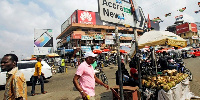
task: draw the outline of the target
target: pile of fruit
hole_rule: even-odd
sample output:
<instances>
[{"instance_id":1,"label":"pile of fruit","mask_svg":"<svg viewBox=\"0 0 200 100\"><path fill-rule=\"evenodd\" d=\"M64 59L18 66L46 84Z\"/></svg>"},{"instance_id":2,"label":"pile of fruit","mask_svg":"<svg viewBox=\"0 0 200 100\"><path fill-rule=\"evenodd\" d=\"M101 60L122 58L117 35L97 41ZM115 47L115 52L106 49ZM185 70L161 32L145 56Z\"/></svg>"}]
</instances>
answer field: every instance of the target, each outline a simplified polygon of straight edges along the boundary
<instances>
[{"instance_id":1,"label":"pile of fruit","mask_svg":"<svg viewBox=\"0 0 200 100\"><path fill-rule=\"evenodd\" d=\"M143 77L142 81L142 85L147 88L158 89L158 90L162 89L167 92L168 91L173 87L177 85L176 84L180 83L182 80L186 79L187 76L188 78L188 74L178 73L177 70L165 70L162 72L163 74L155 76L149 76Z\"/></svg>"}]
</instances>

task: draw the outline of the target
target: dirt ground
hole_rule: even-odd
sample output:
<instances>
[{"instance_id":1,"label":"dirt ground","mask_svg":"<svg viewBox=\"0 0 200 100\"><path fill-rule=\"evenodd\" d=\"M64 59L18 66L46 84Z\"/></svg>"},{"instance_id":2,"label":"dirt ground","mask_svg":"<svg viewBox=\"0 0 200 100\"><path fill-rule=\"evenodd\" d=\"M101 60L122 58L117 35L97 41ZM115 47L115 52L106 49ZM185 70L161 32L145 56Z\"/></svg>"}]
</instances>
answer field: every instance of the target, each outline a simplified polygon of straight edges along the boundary
<instances>
[{"instance_id":1,"label":"dirt ground","mask_svg":"<svg viewBox=\"0 0 200 100\"><path fill-rule=\"evenodd\" d=\"M37 85L36 88L36 93L38 93L39 95L34 96L30 96L31 87L29 84L28 89L28 100L70 100L77 100L80 98L80 94L79 93L75 88L72 82L73 77L76 70L76 68L72 67L68 67L67 72L68 73L61 73L53 74L53 77L47 81L46 80L45 86L45 90L49 92L46 94L40 94L40 86L41 85ZM190 82L190 89L196 96L200 96L200 80L199 76L200 68L200 57L196 57L198 58L194 58L184 59L187 69L188 68L192 71L193 77L193 81ZM95 92L96 94L95 99L98 100L112 100L112 94L110 90L106 90L103 86L97 85L96 84ZM112 86L116 85L115 78L115 73L118 68L116 66L110 65L112 66L106 67L103 70L108 78L109 84L110 87L114 87ZM5 90L1 88L0 93L0 98L3 98L4 91ZM129 68L127 64L126 67L129 71Z\"/></svg>"}]
</instances>

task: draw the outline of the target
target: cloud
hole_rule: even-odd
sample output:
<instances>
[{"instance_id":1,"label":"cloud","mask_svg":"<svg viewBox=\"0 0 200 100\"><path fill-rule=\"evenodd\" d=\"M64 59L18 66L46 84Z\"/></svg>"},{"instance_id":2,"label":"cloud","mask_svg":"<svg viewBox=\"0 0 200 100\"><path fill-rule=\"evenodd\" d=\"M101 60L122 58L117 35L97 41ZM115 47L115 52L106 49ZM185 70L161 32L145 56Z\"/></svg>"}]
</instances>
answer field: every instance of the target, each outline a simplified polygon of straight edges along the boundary
<instances>
[{"instance_id":1,"label":"cloud","mask_svg":"<svg viewBox=\"0 0 200 100\"><path fill-rule=\"evenodd\" d=\"M0 0L0 43L1 48L0 51L0 59L5 53L9 53L14 50L14 51L18 56L23 55L24 58L29 57L33 54L33 47L34 29L53 29L54 43L55 48L56 46L56 42L55 38L61 33L61 26L64 21L68 19L71 14L77 9L82 10L98 12L98 5L97 0ZM199 17L194 12L195 10L199 10L196 0L182 0L184 1L176 0L135 0L143 9L146 18L149 13L151 19L156 17L160 17L165 22L160 23L161 30L165 30L167 26L172 25L175 21L175 16L178 15L183 14L185 21L191 22L195 22L199 21ZM182 13L178 12L177 10L185 6L188 8ZM172 16L168 17L164 17L164 14L168 13L172 11Z\"/></svg>"}]
</instances>

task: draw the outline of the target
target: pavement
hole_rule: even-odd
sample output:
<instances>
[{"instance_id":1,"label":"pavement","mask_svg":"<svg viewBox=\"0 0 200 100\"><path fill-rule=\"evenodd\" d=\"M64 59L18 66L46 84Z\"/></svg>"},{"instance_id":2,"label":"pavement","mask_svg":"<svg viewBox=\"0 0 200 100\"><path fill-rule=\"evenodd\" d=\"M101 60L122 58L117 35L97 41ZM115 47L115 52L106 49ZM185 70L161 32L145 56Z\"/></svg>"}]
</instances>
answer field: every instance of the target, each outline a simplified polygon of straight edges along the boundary
<instances>
[{"instance_id":1,"label":"pavement","mask_svg":"<svg viewBox=\"0 0 200 100\"><path fill-rule=\"evenodd\" d=\"M31 96L30 91L31 93L31 87L32 86L28 85L28 100L70 100L78 100L81 96L80 94L75 88L72 81L75 73L76 72L76 68L68 66L67 71L67 73L61 73L53 74L53 77L45 82L44 86L45 90L46 91L49 93L45 94L40 94L40 85L36 85L36 93L38 93L39 94L35 96ZM192 72L194 78L193 81L190 82L190 89L196 96L200 96L200 77L199 79L200 66L199 61L200 63L200 57L196 57L198 58L194 58L184 59L187 69L188 67ZM99 85L96 84L95 91L96 94L95 99L98 100L112 100L112 94L110 90L106 90L103 86ZM117 66L112 65L108 67L104 67L103 70L106 75L108 78L109 83L107 84L111 87L112 87L117 84L115 84L115 73L118 68ZM0 98L3 98L3 95L5 90L2 88L0 88ZM126 65L127 70L129 71L130 68ZM199 99L195 99L193 100L197 100Z\"/></svg>"}]
</instances>

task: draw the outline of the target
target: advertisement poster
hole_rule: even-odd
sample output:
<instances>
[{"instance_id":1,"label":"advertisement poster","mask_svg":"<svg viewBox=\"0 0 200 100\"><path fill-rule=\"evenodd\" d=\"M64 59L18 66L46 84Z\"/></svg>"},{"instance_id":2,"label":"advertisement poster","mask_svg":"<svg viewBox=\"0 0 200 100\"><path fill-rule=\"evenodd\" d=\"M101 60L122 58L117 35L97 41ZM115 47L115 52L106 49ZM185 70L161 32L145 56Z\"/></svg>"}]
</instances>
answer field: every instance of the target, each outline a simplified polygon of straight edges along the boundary
<instances>
[{"instance_id":1,"label":"advertisement poster","mask_svg":"<svg viewBox=\"0 0 200 100\"><path fill-rule=\"evenodd\" d=\"M186 23L176 26L176 33L179 34L186 32L190 31L189 30L189 24L187 23Z\"/></svg>"},{"instance_id":2,"label":"advertisement poster","mask_svg":"<svg viewBox=\"0 0 200 100\"><path fill-rule=\"evenodd\" d=\"M86 35L82 35L81 40L93 40L93 37L91 36Z\"/></svg>"},{"instance_id":3,"label":"advertisement poster","mask_svg":"<svg viewBox=\"0 0 200 100\"><path fill-rule=\"evenodd\" d=\"M103 35L98 34L96 35L95 36L95 40L103 40Z\"/></svg>"},{"instance_id":4,"label":"advertisement poster","mask_svg":"<svg viewBox=\"0 0 200 100\"><path fill-rule=\"evenodd\" d=\"M49 53L49 49L53 47L53 42L52 29L35 29L34 32L34 55L45 55Z\"/></svg>"},{"instance_id":5,"label":"advertisement poster","mask_svg":"<svg viewBox=\"0 0 200 100\"><path fill-rule=\"evenodd\" d=\"M78 10L78 23L87 24L97 25L96 24L96 17L95 12L85 11L81 10Z\"/></svg>"},{"instance_id":6,"label":"advertisement poster","mask_svg":"<svg viewBox=\"0 0 200 100\"><path fill-rule=\"evenodd\" d=\"M50 53L51 53L52 49L52 47L34 47L34 55L46 55Z\"/></svg>"},{"instance_id":7,"label":"advertisement poster","mask_svg":"<svg viewBox=\"0 0 200 100\"><path fill-rule=\"evenodd\" d=\"M81 50L85 53L86 52L91 52L91 47L89 46L81 46Z\"/></svg>"},{"instance_id":8,"label":"advertisement poster","mask_svg":"<svg viewBox=\"0 0 200 100\"><path fill-rule=\"evenodd\" d=\"M105 44L114 44L114 40L105 39Z\"/></svg>"}]
</instances>

